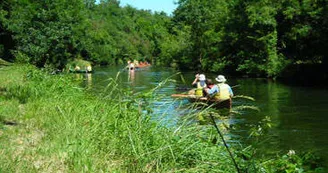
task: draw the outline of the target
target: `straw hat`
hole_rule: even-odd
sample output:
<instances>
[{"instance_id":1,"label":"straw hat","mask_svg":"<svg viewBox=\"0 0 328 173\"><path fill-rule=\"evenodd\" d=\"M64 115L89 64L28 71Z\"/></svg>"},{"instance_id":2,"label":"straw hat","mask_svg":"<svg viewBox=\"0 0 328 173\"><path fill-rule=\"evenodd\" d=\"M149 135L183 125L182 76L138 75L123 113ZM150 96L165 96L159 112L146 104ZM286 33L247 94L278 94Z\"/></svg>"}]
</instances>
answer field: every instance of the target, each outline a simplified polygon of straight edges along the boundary
<instances>
[{"instance_id":1,"label":"straw hat","mask_svg":"<svg viewBox=\"0 0 328 173\"><path fill-rule=\"evenodd\" d=\"M226 82L226 78L222 75L218 75L217 78L214 79L220 83L225 82Z\"/></svg>"}]
</instances>

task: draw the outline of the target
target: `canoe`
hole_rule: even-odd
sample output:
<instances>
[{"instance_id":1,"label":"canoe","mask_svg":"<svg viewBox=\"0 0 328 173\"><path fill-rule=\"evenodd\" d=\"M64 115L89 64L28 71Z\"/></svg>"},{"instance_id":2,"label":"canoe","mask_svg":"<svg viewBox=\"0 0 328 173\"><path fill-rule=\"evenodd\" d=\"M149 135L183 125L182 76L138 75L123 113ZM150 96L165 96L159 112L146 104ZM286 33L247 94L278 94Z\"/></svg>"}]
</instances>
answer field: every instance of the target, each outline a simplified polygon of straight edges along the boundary
<instances>
[{"instance_id":1,"label":"canoe","mask_svg":"<svg viewBox=\"0 0 328 173\"><path fill-rule=\"evenodd\" d=\"M220 102L217 101L208 97L201 97L191 94L172 94L171 97L178 98L182 98L187 99L192 102L202 102L206 103L210 105L215 104L215 106L214 107L219 109L224 108L232 109L231 108L231 99L229 100L224 101Z\"/></svg>"},{"instance_id":2,"label":"canoe","mask_svg":"<svg viewBox=\"0 0 328 173\"><path fill-rule=\"evenodd\" d=\"M134 67L136 68L143 68L151 66L151 64L140 64L136 66Z\"/></svg>"},{"instance_id":3,"label":"canoe","mask_svg":"<svg viewBox=\"0 0 328 173\"><path fill-rule=\"evenodd\" d=\"M139 65L134 67L134 69L130 69L131 70L138 70L152 66L149 64L147 65ZM127 65L126 69L129 70L129 67Z\"/></svg>"},{"instance_id":4,"label":"canoe","mask_svg":"<svg viewBox=\"0 0 328 173\"><path fill-rule=\"evenodd\" d=\"M91 73L94 71L83 70L79 70L69 69L69 72L76 73Z\"/></svg>"},{"instance_id":5,"label":"canoe","mask_svg":"<svg viewBox=\"0 0 328 173\"><path fill-rule=\"evenodd\" d=\"M195 101L210 101L208 97L200 97L195 95L187 94L172 94L171 97L178 98L185 98ZM214 101L213 99L212 101Z\"/></svg>"}]
</instances>

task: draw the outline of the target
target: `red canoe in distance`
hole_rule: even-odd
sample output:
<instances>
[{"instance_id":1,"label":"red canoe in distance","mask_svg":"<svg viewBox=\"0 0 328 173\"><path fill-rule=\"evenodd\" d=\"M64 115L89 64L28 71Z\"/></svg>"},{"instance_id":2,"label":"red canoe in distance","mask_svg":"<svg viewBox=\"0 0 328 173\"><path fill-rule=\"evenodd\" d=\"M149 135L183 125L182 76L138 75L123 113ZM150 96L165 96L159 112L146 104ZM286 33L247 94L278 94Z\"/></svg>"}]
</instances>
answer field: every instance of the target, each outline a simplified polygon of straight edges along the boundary
<instances>
[{"instance_id":1,"label":"red canoe in distance","mask_svg":"<svg viewBox=\"0 0 328 173\"><path fill-rule=\"evenodd\" d=\"M129 70L135 70L144 68L149 67L152 65L146 62L141 62L139 63L137 64L139 65L134 65L134 68L132 68ZM125 68L129 69L129 66L129 65Z\"/></svg>"},{"instance_id":2,"label":"red canoe in distance","mask_svg":"<svg viewBox=\"0 0 328 173\"><path fill-rule=\"evenodd\" d=\"M134 67L137 68L143 68L151 66L151 64L144 62L146 63L140 62L139 64Z\"/></svg>"}]
</instances>

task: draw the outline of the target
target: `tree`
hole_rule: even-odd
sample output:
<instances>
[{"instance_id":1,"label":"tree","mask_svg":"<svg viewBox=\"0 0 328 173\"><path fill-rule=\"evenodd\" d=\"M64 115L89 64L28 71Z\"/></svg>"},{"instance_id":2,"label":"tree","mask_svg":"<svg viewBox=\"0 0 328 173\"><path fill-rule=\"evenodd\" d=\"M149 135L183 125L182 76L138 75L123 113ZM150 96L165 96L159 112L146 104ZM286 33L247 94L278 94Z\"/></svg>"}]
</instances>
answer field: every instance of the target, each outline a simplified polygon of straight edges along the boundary
<instances>
[{"instance_id":1,"label":"tree","mask_svg":"<svg viewBox=\"0 0 328 173\"><path fill-rule=\"evenodd\" d=\"M84 49L78 39L84 35L85 23L85 17L83 13L84 7L83 2L81 1L55 0L57 1L14 1L12 4L12 9L4 21L5 28L11 32L16 43L16 56L21 55L26 55L30 58L24 60L34 64L40 67L42 67L47 64L56 67L64 67L68 59L75 57Z\"/></svg>"}]
</instances>

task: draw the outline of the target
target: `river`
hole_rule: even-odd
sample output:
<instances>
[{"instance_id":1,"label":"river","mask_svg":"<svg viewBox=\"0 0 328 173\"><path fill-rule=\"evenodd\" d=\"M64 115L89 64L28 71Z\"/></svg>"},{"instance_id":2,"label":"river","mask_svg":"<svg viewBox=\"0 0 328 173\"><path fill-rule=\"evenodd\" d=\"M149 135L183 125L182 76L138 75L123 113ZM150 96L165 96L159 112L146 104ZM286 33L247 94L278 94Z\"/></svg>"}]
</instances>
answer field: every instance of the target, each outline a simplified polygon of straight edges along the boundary
<instances>
[{"instance_id":1,"label":"river","mask_svg":"<svg viewBox=\"0 0 328 173\"><path fill-rule=\"evenodd\" d=\"M267 116L271 118L272 127L267 134L268 138L259 146L259 150L266 154L285 154L290 150L295 150L296 153L310 151L316 151L328 164L328 114L328 88L322 88L308 87L289 85L266 79L258 78L236 78L228 77L227 83L232 86L235 95L246 95L254 98L255 102L244 100L233 100L233 106L248 105L253 105L258 107L261 111L246 111L242 115L230 117L230 123L238 125L236 129L230 131L231 135L242 143L246 144L252 141L247 141L249 133L248 132L250 126L255 125ZM116 67L96 67L93 74L75 74L84 76L85 80L83 85L90 88L95 92L102 92L103 88L109 83L108 79L118 76L118 81L122 87L130 88L135 92L144 92L155 87L161 82L169 78L176 82L168 82L157 91L162 95L152 106L154 110L154 116L165 115L165 119L169 122L174 122L182 113L179 106L190 103L186 100L176 100L170 97L171 94L188 91L196 73L187 71L179 73L175 70L170 68L158 68L152 67L140 70L130 73L118 66ZM207 78L214 79L218 74L206 74Z\"/></svg>"}]
</instances>

